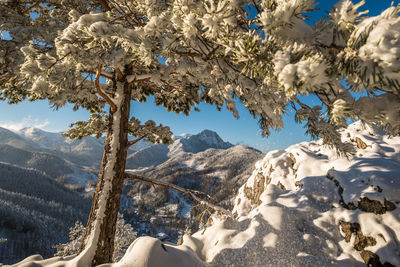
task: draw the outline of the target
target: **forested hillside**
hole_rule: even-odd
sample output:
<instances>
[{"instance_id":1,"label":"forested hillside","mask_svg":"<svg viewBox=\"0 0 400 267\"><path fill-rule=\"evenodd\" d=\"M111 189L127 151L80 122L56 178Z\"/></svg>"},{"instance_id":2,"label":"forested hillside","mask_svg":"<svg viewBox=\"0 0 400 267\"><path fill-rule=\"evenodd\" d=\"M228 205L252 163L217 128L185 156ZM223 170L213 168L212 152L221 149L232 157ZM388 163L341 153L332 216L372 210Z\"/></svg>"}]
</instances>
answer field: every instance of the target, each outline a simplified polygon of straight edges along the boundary
<instances>
[{"instance_id":1,"label":"forested hillside","mask_svg":"<svg viewBox=\"0 0 400 267\"><path fill-rule=\"evenodd\" d=\"M7 163L0 163L0 237L7 239L5 242L0 243L0 256L2 263L11 263L32 254L38 253L42 254L46 257L54 255L55 250L51 247L60 242L64 242L68 240L68 229L74 225L75 221L86 221L90 206L90 200L83 197L77 193L69 190L58 183L44 173L37 170L18 167Z\"/></svg>"}]
</instances>

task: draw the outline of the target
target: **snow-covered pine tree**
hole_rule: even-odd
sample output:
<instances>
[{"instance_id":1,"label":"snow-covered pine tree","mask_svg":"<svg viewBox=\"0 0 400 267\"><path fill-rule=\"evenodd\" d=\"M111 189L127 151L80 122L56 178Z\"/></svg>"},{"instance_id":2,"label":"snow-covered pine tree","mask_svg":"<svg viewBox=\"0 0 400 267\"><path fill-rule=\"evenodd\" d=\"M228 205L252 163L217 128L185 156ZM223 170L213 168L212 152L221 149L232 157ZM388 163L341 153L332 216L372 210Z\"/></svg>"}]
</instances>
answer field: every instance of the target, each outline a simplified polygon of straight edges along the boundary
<instances>
[{"instance_id":1,"label":"snow-covered pine tree","mask_svg":"<svg viewBox=\"0 0 400 267\"><path fill-rule=\"evenodd\" d=\"M48 30L55 25L44 26L47 39L43 40L32 36L22 40L20 46L25 58L22 66L7 60L1 74L2 96L17 102L26 95L31 99L47 99L57 108L68 102L75 104L75 108L87 108L93 114L88 122L79 122L66 135L77 138L92 134L100 135L107 131L104 153L96 191L82 252L75 260L92 265L111 261L116 221L123 178L127 147L132 143L127 140L128 133L157 142L169 141L169 129L148 121L151 130L129 114L131 101L145 101L149 95L153 95L156 103L176 112L188 112L201 100L216 104L219 108L224 105L238 117L234 99L238 98L260 122L264 134L268 136L270 128L283 128L282 114L291 106L297 110L297 120L307 120L307 131L313 135L323 137L327 144L335 145L340 152L347 153L352 147L341 142L337 130L346 124L346 118L378 123L395 135L400 130L399 101L399 7L390 7L379 16L370 18L357 10L362 3L356 5L346 0L337 3L327 18L310 27L304 21L304 14L313 10L315 3L311 0L264 0L260 1L230 0L182 0L170 1L136 0L128 1L104 0L84 2L70 0L61 5L46 1L23 3L31 12L31 7L40 8L56 22L68 13L69 20L61 20L59 32ZM17 9L22 18L30 23L19 28L7 23L15 31L8 29L13 39L8 42L2 38L2 52L7 51L3 44L10 44L19 38L17 31L42 20L31 20L24 9ZM301 102L301 95L314 94L321 100L322 106L310 107ZM368 92L368 97L354 98L351 91ZM255 19L248 19L249 6L258 11ZM68 9L64 7L83 2L85 7ZM13 5L17 1L2 1L1 5ZM20 58L18 49L14 49L16 56L11 56L14 60ZM103 112L106 102L110 107L109 113ZM13 76L22 86L13 86Z\"/></svg>"},{"instance_id":2,"label":"snow-covered pine tree","mask_svg":"<svg viewBox=\"0 0 400 267\"><path fill-rule=\"evenodd\" d=\"M93 203L80 253L74 260L76 264L88 266L112 261L116 223L123 181L128 147L141 139L153 142L166 143L171 142L171 133L168 127L158 126L152 120L141 124L139 120L130 116L131 101L146 101L149 95L153 95L156 103L171 111L188 114L202 100L216 104L219 108L225 104L223 99L214 97L212 91L221 87L225 89L228 80L218 80L223 70L231 85L239 81L250 82L249 78L241 74L234 61L220 53L222 46L213 42L214 33L210 34L208 24L215 12L212 2L194 1L112 1L104 0L83 2L83 1L66 0L61 2L55 1L1 1L1 7L8 12L4 17L2 44L11 44L13 53L6 62L2 73L1 96L11 102L17 102L27 97L31 100L47 99L56 109L68 103L73 103L75 109L86 108L92 113L87 122L77 122L64 135L75 138L106 133L103 156ZM248 27L247 14L239 5L232 5L226 2L223 9L225 20L219 23L233 27L238 24ZM234 101L227 100L227 106L235 112ZM129 142L128 134L137 138ZM2 48L2 53L8 54L7 47ZM29 30L37 24L37 31ZM110 111L104 111L107 103ZM200 15L205 19L195 19ZM17 19L13 22L14 14Z\"/></svg>"}]
</instances>

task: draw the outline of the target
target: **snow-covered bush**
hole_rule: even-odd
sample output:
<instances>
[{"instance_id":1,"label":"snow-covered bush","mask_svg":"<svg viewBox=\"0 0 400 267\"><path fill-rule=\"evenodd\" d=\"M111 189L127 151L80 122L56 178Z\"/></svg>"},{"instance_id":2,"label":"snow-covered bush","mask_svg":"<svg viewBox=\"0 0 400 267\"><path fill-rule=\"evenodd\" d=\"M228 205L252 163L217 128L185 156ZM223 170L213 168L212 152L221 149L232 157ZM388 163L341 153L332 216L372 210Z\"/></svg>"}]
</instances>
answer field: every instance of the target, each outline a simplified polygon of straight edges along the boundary
<instances>
[{"instance_id":1,"label":"snow-covered bush","mask_svg":"<svg viewBox=\"0 0 400 267\"><path fill-rule=\"evenodd\" d=\"M118 218L116 226L116 233L115 237L114 246L113 261L119 261L125 253L130 244L136 239L137 235L130 224L125 223L122 214L118 214ZM54 256L66 256L78 254L85 232L85 228L81 222L77 221L75 224L75 226L70 228L69 239L71 240L67 243L63 244L58 244L54 246L57 250Z\"/></svg>"}]
</instances>

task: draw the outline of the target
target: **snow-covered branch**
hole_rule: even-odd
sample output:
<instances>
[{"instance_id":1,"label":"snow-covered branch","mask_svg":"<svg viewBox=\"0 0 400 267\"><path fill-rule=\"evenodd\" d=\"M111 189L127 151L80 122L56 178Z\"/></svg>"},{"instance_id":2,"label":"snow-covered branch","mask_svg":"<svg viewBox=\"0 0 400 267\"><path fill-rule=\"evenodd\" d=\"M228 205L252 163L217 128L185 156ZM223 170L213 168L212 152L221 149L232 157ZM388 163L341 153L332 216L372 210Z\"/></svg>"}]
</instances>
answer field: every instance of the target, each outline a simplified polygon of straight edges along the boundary
<instances>
[{"instance_id":1,"label":"snow-covered branch","mask_svg":"<svg viewBox=\"0 0 400 267\"><path fill-rule=\"evenodd\" d=\"M221 207L211 203L207 201L196 196L196 194L203 194L204 196L204 193L197 191L183 188L173 184L161 181L148 178L134 174L125 172L125 178L131 179L134 180L139 180L153 185L157 185L165 187L171 189L175 190L191 198L199 204L206 206L216 211L217 213L233 218L233 216L231 212Z\"/></svg>"},{"instance_id":2,"label":"snow-covered branch","mask_svg":"<svg viewBox=\"0 0 400 267\"><path fill-rule=\"evenodd\" d=\"M153 121L151 120L146 121L144 124L141 124L140 120L136 119L137 118L132 117L129 122L128 127L128 133L133 136L138 137L138 139L144 139L149 142L154 143L158 143L167 144L172 143L172 133L168 126L163 126L162 124L158 125ZM128 146L130 146L129 144L128 142Z\"/></svg>"}]
</instances>

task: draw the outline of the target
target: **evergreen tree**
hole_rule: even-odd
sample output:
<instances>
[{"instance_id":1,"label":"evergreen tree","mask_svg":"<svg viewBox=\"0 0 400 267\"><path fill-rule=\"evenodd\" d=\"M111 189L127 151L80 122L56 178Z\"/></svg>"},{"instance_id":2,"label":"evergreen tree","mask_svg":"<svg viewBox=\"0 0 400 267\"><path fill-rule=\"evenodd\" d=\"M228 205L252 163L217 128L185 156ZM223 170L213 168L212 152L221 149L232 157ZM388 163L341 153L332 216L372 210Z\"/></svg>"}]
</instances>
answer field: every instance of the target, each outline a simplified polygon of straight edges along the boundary
<instances>
[{"instance_id":1,"label":"evergreen tree","mask_svg":"<svg viewBox=\"0 0 400 267\"><path fill-rule=\"evenodd\" d=\"M399 7L392 6L376 17L369 17L357 10L364 2L354 5L351 1L345 0L335 5L327 19L321 20L311 27L304 22L305 13L313 11L315 4L313 0L264 0L260 1L230 0L186 0L164 1L144 0L50 1L0 1L2 36L0 50L4 59L0 70L1 96L11 102L17 102L28 96L30 100L46 99L57 108L72 102L75 108L86 108L92 113L88 122L77 122L65 135L75 138L106 133L104 152L92 208L80 255L73 260L86 265L95 265L111 261L121 189L123 183L127 148L141 139L157 143L171 142L171 133L168 128L151 121L143 123L130 115L131 102L146 101L149 95L153 95L156 103L170 110L187 114L201 101L216 104L219 109L224 105L238 117L234 99L239 99L254 117L258 118L264 134L268 136L270 128L283 128L282 116L290 105L297 110L296 120L307 120L307 133L323 138L326 144L333 145L342 153L351 153L351 146L342 143L337 130L346 125L347 118L380 124L393 134L399 134L400 128L399 23ZM314 94L321 100L322 106L310 107L301 102L301 95ZM249 5L258 11L255 19L247 18ZM352 91L369 93L368 97L354 98ZM128 134L137 138L129 142Z\"/></svg>"}]
</instances>

